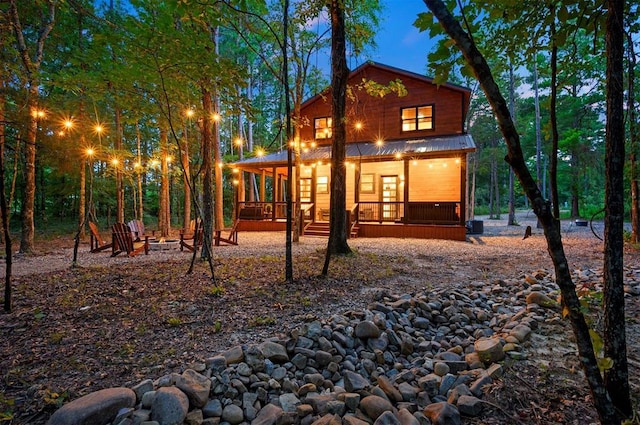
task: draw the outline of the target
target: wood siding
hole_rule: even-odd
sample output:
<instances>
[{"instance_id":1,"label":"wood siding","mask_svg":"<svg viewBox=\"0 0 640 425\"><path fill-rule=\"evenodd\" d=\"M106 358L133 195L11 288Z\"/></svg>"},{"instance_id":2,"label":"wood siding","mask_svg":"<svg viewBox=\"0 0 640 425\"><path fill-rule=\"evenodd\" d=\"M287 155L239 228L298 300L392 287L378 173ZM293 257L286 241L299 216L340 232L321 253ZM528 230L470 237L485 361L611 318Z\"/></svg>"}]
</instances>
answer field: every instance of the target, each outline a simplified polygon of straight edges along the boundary
<instances>
[{"instance_id":1,"label":"wood siding","mask_svg":"<svg viewBox=\"0 0 640 425\"><path fill-rule=\"evenodd\" d=\"M464 122L469 92L457 88L443 85L439 87L424 78L420 78L407 73L403 74L372 65L363 67L361 71L352 75L349 81L350 95L347 100L347 142L373 141L378 139L391 140L406 138L416 138L460 134L464 132ZM309 100L302 108L302 120L305 124L301 130L301 138L305 141L314 141L314 118L331 117L331 96L329 92ZM401 127L401 108L424 105L433 105L433 129L429 130L402 132ZM397 79L401 80L408 94L400 98L395 92L382 97L371 97L365 90L359 87L363 79L371 80L383 85ZM317 140L317 144L330 144L331 139ZM356 122L362 123L362 129L355 129Z\"/></svg>"}]
</instances>

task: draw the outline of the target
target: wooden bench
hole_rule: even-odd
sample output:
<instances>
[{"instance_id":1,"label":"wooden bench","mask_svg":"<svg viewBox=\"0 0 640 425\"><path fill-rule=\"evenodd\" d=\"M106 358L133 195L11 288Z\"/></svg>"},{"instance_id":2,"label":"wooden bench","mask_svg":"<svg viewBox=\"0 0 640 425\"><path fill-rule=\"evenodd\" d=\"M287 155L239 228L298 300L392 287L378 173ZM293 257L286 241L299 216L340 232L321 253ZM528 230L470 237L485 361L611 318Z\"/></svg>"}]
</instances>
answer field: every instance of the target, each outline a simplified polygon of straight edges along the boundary
<instances>
[{"instance_id":1,"label":"wooden bench","mask_svg":"<svg viewBox=\"0 0 640 425\"><path fill-rule=\"evenodd\" d=\"M244 220L263 220L264 216L262 207L242 207L239 212L238 218Z\"/></svg>"}]
</instances>

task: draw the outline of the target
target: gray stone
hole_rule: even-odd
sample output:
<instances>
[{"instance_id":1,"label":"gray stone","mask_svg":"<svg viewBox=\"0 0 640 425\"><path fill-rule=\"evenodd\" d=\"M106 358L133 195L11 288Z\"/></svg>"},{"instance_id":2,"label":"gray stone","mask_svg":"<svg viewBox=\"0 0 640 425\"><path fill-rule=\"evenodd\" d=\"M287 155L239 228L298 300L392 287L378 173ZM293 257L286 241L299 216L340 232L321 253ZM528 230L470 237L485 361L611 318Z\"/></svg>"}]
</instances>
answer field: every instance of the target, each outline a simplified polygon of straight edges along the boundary
<instances>
[{"instance_id":1,"label":"gray stone","mask_svg":"<svg viewBox=\"0 0 640 425\"><path fill-rule=\"evenodd\" d=\"M244 360L244 355L243 350L241 346L236 346L222 353L222 355L226 360L226 364L229 365L239 363Z\"/></svg>"},{"instance_id":2,"label":"gray stone","mask_svg":"<svg viewBox=\"0 0 640 425\"><path fill-rule=\"evenodd\" d=\"M184 421L184 425L201 425L204 419L202 410L198 409L197 409L190 411L187 415Z\"/></svg>"},{"instance_id":3,"label":"gray stone","mask_svg":"<svg viewBox=\"0 0 640 425\"><path fill-rule=\"evenodd\" d=\"M389 399L391 401L396 403L402 401L403 399L402 395L384 375L380 375L377 379L378 386L382 389Z\"/></svg>"},{"instance_id":4,"label":"gray stone","mask_svg":"<svg viewBox=\"0 0 640 425\"><path fill-rule=\"evenodd\" d=\"M286 393L279 396L279 401L282 408L284 412L296 412L296 407L301 403L296 394Z\"/></svg>"},{"instance_id":5,"label":"gray stone","mask_svg":"<svg viewBox=\"0 0 640 425\"><path fill-rule=\"evenodd\" d=\"M488 385L492 384L493 381L492 378L485 373L482 373L473 383L470 388L473 395L477 396L481 396L483 392L483 388Z\"/></svg>"},{"instance_id":6,"label":"gray stone","mask_svg":"<svg viewBox=\"0 0 640 425\"><path fill-rule=\"evenodd\" d=\"M241 407L234 404L229 404L223 408L221 419L224 421L228 422L232 425L236 425L244 421L244 414Z\"/></svg>"},{"instance_id":7,"label":"gray stone","mask_svg":"<svg viewBox=\"0 0 640 425\"><path fill-rule=\"evenodd\" d=\"M502 344L500 340L496 338L491 338L489 339L482 339L478 340L474 343L474 347L480 359L483 363L488 364L495 363L504 359L505 355L503 349Z\"/></svg>"},{"instance_id":8,"label":"gray stone","mask_svg":"<svg viewBox=\"0 0 640 425\"><path fill-rule=\"evenodd\" d=\"M522 342L526 341L529 337L531 333L531 328L525 325L520 324L520 325L515 326L509 333L509 335L515 337L520 342Z\"/></svg>"},{"instance_id":9,"label":"gray stone","mask_svg":"<svg viewBox=\"0 0 640 425\"><path fill-rule=\"evenodd\" d=\"M526 300L526 304L536 304L545 308L558 309L560 305L556 301L550 298L546 295L542 293L534 291L527 295Z\"/></svg>"},{"instance_id":10,"label":"gray stone","mask_svg":"<svg viewBox=\"0 0 640 425\"><path fill-rule=\"evenodd\" d=\"M194 407L201 408L206 404L209 398L209 394L211 385L211 381L205 376L198 373L191 369L187 369L176 381L176 386L188 396L190 402Z\"/></svg>"},{"instance_id":11,"label":"gray stone","mask_svg":"<svg viewBox=\"0 0 640 425\"><path fill-rule=\"evenodd\" d=\"M156 395L152 404L151 413L151 419L158 422L161 425L178 425L182 423L186 417L189 407L189 401L187 395L175 387L164 387L157 390Z\"/></svg>"},{"instance_id":12,"label":"gray stone","mask_svg":"<svg viewBox=\"0 0 640 425\"><path fill-rule=\"evenodd\" d=\"M460 425L461 423L460 413L455 406L446 402L439 402L428 405L424 410L425 416L430 419L433 425Z\"/></svg>"},{"instance_id":13,"label":"gray stone","mask_svg":"<svg viewBox=\"0 0 640 425\"><path fill-rule=\"evenodd\" d=\"M141 406L146 409L150 409L151 407L156 394L156 391L147 391L143 396L141 402Z\"/></svg>"},{"instance_id":14,"label":"gray stone","mask_svg":"<svg viewBox=\"0 0 640 425\"><path fill-rule=\"evenodd\" d=\"M262 352L259 347L253 345L248 347L245 353L245 360L247 364L251 367L254 372L261 372L265 371L266 367L265 358Z\"/></svg>"},{"instance_id":15,"label":"gray stone","mask_svg":"<svg viewBox=\"0 0 640 425\"><path fill-rule=\"evenodd\" d=\"M275 425L282 416L284 412L281 408L273 404L266 404L258 413L255 419L251 421L251 425Z\"/></svg>"},{"instance_id":16,"label":"gray stone","mask_svg":"<svg viewBox=\"0 0 640 425\"><path fill-rule=\"evenodd\" d=\"M362 376L354 372L349 371L345 371L344 376L345 390L348 392L357 392L366 389L370 387L370 382Z\"/></svg>"},{"instance_id":17,"label":"gray stone","mask_svg":"<svg viewBox=\"0 0 640 425\"><path fill-rule=\"evenodd\" d=\"M370 338L377 338L380 336L381 332L379 328L372 321L366 320L367 321L362 321L357 324L355 328L355 333L356 337L365 339Z\"/></svg>"},{"instance_id":18,"label":"gray stone","mask_svg":"<svg viewBox=\"0 0 640 425\"><path fill-rule=\"evenodd\" d=\"M434 363L434 369L433 369L435 374L442 377L449 373L450 371L450 367L444 362L439 362L441 361Z\"/></svg>"},{"instance_id":19,"label":"gray stone","mask_svg":"<svg viewBox=\"0 0 640 425\"><path fill-rule=\"evenodd\" d=\"M353 415L345 415L342 419L343 424L346 425L369 425L369 423Z\"/></svg>"},{"instance_id":20,"label":"gray stone","mask_svg":"<svg viewBox=\"0 0 640 425\"><path fill-rule=\"evenodd\" d=\"M398 410L398 419L401 425L420 425L420 423L414 414L411 413L408 409L404 408Z\"/></svg>"},{"instance_id":21,"label":"gray stone","mask_svg":"<svg viewBox=\"0 0 640 425\"><path fill-rule=\"evenodd\" d=\"M222 410L223 410L221 401L218 399L210 399L206 404L202 410L204 418L215 417L222 417Z\"/></svg>"},{"instance_id":22,"label":"gray stone","mask_svg":"<svg viewBox=\"0 0 640 425\"><path fill-rule=\"evenodd\" d=\"M48 425L105 425L113 420L122 408L126 408L133 407L136 402L136 393L132 390L127 388L120 387L101 390L94 392L65 404L50 417Z\"/></svg>"},{"instance_id":23,"label":"gray stone","mask_svg":"<svg viewBox=\"0 0 640 425\"><path fill-rule=\"evenodd\" d=\"M386 399L375 395L371 395L366 397L361 400L360 407L366 415L370 418L375 421L381 414L387 411L392 411L393 407L391 403Z\"/></svg>"},{"instance_id":24,"label":"gray stone","mask_svg":"<svg viewBox=\"0 0 640 425\"><path fill-rule=\"evenodd\" d=\"M412 402L416 400L417 394L419 392L419 388L415 387L407 382L401 382L398 386L398 390L402 396L402 400L406 402Z\"/></svg>"},{"instance_id":25,"label":"gray stone","mask_svg":"<svg viewBox=\"0 0 640 425\"><path fill-rule=\"evenodd\" d=\"M136 398L138 402L142 400L144 394L150 391L154 391L153 382L151 379L146 379L141 382L133 387L132 388L136 395Z\"/></svg>"},{"instance_id":26,"label":"gray stone","mask_svg":"<svg viewBox=\"0 0 640 425\"><path fill-rule=\"evenodd\" d=\"M223 371L227 366L227 359L224 355L219 355L206 359L205 364L215 373L219 373ZM243 357L241 348L239 346L241 356ZM236 361L236 356L232 358Z\"/></svg>"},{"instance_id":27,"label":"gray stone","mask_svg":"<svg viewBox=\"0 0 640 425\"><path fill-rule=\"evenodd\" d=\"M285 347L278 343L271 341L264 341L259 347L263 354L264 358L268 359L273 362L280 364L289 361L289 358Z\"/></svg>"},{"instance_id":28,"label":"gray stone","mask_svg":"<svg viewBox=\"0 0 640 425\"><path fill-rule=\"evenodd\" d=\"M335 400L338 396L334 393L330 393L332 394L312 395L307 396L305 401L313 407L315 413L322 416L327 413L327 405L330 401Z\"/></svg>"},{"instance_id":29,"label":"gray stone","mask_svg":"<svg viewBox=\"0 0 640 425\"><path fill-rule=\"evenodd\" d=\"M375 420L374 425L401 425L401 423L397 417L390 411L385 411Z\"/></svg>"},{"instance_id":30,"label":"gray stone","mask_svg":"<svg viewBox=\"0 0 640 425\"><path fill-rule=\"evenodd\" d=\"M458 399L457 403L457 407L459 411L462 415L470 416L474 417L479 415L482 410L482 403L480 399L471 395L461 395Z\"/></svg>"}]
</instances>

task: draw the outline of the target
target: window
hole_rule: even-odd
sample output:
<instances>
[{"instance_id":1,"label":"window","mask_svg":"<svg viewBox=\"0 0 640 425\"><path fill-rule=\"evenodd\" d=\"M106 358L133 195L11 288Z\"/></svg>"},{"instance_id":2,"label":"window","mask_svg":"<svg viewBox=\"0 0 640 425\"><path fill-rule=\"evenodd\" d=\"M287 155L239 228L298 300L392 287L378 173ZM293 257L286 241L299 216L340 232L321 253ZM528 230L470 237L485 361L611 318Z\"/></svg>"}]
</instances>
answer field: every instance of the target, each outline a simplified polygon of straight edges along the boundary
<instances>
[{"instance_id":1,"label":"window","mask_svg":"<svg viewBox=\"0 0 640 425\"><path fill-rule=\"evenodd\" d=\"M328 117L323 117L321 118L315 118L314 123L315 135L315 139L328 139L332 137L332 118Z\"/></svg>"},{"instance_id":2,"label":"window","mask_svg":"<svg viewBox=\"0 0 640 425\"><path fill-rule=\"evenodd\" d=\"M369 194L375 193L375 179L374 181L375 175L373 174L362 174L360 177L360 193L371 193Z\"/></svg>"},{"instance_id":3,"label":"window","mask_svg":"<svg viewBox=\"0 0 640 425\"><path fill-rule=\"evenodd\" d=\"M317 193L329 193L329 180L328 176L318 176L317 179Z\"/></svg>"},{"instance_id":4,"label":"window","mask_svg":"<svg viewBox=\"0 0 640 425\"><path fill-rule=\"evenodd\" d=\"M301 178L300 181L300 202L311 202L311 178Z\"/></svg>"},{"instance_id":5,"label":"window","mask_svg":"<svg viewBox=\"0 0 640 425\"><path fill-rule=\"evenodd\" d=\"M402 132L422 130L433 130L433 105L429 105L427 106L423 106L404 108L401 110L402 128Z\"/></svg>"}]
</instances>

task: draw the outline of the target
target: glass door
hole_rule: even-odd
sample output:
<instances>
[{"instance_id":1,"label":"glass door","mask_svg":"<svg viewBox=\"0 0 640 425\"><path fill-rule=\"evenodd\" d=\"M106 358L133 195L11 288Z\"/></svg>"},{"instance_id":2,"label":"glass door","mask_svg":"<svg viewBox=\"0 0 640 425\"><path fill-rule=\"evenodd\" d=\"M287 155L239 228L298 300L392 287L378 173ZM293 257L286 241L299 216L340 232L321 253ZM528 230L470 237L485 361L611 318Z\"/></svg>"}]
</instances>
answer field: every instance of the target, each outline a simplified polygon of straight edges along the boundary
<instances>
[{"instance_id":1,"label":"glass door","mask_svg":"<svg viewBox=\"0 0 640 425\"><path fill-rule=\"evenodd\" d=\"M382 212L382 221L395 221L398 217L398 207L397 203L398 199L398 175L393 175L391 176L381 176L381 190Z\"/></svg>"}]
</instances>

